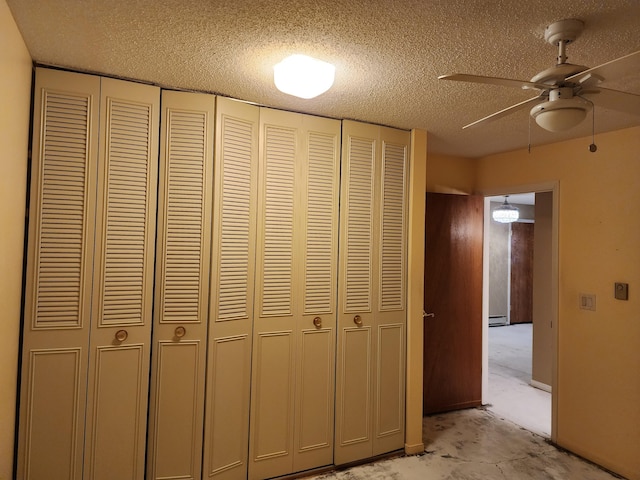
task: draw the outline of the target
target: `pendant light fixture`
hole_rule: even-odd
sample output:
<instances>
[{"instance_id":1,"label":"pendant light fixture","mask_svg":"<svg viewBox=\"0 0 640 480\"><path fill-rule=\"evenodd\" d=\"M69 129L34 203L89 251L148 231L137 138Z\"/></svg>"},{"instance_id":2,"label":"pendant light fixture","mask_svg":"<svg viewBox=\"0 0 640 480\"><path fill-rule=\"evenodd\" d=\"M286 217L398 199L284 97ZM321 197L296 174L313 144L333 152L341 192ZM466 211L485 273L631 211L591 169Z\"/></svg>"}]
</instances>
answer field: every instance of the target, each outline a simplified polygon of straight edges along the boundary
<instances>
[{"instance_id":1,"label":"pendant light fixture","mask_svg":"<svg viewBox=\"0 0 640 480\"><path fill-rule=\"evenodd\" d=\"M513 206L509 204L507 199L509 195L507 195L502 205L496 208L492 212L492 217L494 221L501 223L511 223L516 222L519 218L519 212L518 208Z\"/></svg>"}]
</instances>

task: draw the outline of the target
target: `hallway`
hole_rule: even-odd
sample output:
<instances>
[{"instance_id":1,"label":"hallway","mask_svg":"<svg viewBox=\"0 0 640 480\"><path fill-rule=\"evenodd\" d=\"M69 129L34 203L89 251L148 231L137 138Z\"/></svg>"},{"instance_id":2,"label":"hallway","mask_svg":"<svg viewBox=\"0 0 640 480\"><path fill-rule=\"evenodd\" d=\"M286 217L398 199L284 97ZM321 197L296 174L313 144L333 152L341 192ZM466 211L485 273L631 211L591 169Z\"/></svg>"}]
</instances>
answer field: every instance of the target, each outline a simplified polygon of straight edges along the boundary
<instances>
[{"instance_id":1,"label":"hallway","mask_svg":"<svg viewBox=\"0 0 640 480\"><path fill-rule=\"evenodd\" d=\"M503 326L489 327L489 388L487 402L487 408L499 417L504 418L546 438L551 438L551 393L530 386L532 371L532 324L526 323Z\"/></svg>"}]
</instances>

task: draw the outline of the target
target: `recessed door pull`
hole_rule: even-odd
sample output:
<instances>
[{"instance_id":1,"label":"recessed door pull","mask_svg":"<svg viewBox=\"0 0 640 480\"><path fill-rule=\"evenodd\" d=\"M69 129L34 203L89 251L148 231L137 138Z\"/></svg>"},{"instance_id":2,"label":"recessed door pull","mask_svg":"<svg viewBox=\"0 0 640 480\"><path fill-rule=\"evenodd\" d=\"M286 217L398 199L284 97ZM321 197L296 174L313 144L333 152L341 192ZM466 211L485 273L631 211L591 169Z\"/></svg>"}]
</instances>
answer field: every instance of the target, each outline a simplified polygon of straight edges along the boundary
<instances>
[{"instance_id":1,"label":"recessed door pull","mask_svg":"<svg viewBox=\"0 0 640 480\"><path fill-rule=\"evenodd\" d=\"M321 328L322 324L321 317L316 317L313 319L313 323L316 328Z\"/></svg>"},{"instance_id":2,"label":"recessed door pull","mask_svg":"<svg viewBox=\"0 0 640 480\"><path fill-rule=\"evenodd\" d=\"M174 333L175 337L180 338L184 337L186 333L186 328L182 326L178 326L177 328L176 326Z\"/></svg>"},{"instance_id":3,"label":"recessed door pull","mask_svg":"<svg viewBox=\"0 0 640 480\"><path fill-rule=\"evenodd\" d=\"M359 327L361 327L363 324L362 319L360 315L355 315L354 318L354 323Z\"/></svg>"}]
</instances>

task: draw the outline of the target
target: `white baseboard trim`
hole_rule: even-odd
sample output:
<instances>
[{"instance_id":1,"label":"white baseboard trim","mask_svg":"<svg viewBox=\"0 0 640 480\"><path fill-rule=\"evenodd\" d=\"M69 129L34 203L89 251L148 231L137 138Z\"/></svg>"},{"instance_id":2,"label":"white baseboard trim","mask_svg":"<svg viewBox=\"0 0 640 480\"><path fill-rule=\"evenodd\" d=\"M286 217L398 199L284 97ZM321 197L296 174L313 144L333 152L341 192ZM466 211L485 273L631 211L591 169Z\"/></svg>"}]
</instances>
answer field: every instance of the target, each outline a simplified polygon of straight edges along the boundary
<instances>
[{"instance_id":1,"label":"white baseboard trim","mask_svg":"<svg viewBox=\"0 0 640 480\"><path fill-rule=\"evenodd\" d=\"M413 455L420 454L424 453L425 449L424 443L421 443L412 445L405 444L404 450L406 455Z\"/></svg>"},{"instance_id":2,"label":"white baseboard trim","mask_svg":"<svg viewBox=\"0 0 640 480\"><path fill-rule=\"evenodd\" d=\"M530 385L535 388L551 393L553 388L549 385L533 380L531 380Z\"/></svg>"}]
</instances>

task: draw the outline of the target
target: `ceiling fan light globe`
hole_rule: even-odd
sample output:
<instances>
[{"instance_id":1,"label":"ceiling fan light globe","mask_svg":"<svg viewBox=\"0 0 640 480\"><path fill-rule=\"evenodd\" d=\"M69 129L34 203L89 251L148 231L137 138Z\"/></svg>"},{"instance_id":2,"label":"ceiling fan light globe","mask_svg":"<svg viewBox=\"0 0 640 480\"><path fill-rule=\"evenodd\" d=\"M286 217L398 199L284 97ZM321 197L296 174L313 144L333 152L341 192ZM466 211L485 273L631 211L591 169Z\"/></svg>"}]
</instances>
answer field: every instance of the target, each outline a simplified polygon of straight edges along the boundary
<instances>
[{"instance_id":1,"label":"ceiling fan light globe","mask_svg":"<svg viewBox=\"0 0 640 480\"><path fill-rule=\"evenodd\" d=\"M563 99L548 101L533 107L530 113L540 127L551 132L559 132L571 129L581 123L586 117L590 105L577 97L570 99Z\"/></svg>"}]
</instances>

